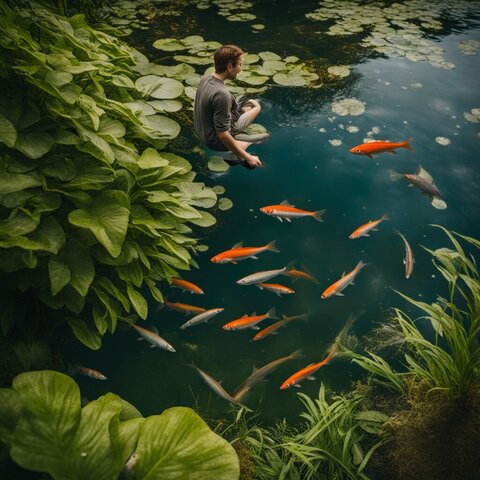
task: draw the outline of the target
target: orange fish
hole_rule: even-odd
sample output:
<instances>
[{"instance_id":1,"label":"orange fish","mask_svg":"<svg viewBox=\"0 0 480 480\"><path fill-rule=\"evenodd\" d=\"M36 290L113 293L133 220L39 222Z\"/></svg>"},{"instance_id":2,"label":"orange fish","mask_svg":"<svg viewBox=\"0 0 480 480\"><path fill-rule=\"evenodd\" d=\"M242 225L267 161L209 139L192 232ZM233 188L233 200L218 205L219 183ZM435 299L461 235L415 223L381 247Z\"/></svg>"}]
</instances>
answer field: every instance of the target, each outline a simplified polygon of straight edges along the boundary
<instances>
[{"instance_id":1,"label":"orange fish","mask_svg":"<svg viewBox=\"0 0 480 480\"><path fill-rule=\"evenodd\" d=\"M409 150L413 150L409 143L412 139L409 139L403 142L393 142L384 140L382 141L374 141L366 143L361 144L354 147L349 150L352 154L365 155L369 157L369 158L373 158L373 155L386 152L393 154L397 153L394 150L398 148L405 148Z\"/></svg>"},{"instance_id":2,"label":"orange fish","mask_svg":"<svg viewBox=\"0 0 480 480\"><path fill-rule=\"evenodd\" d=\"M279 296L287 294L292 294L296 291L290 288L279 284L269 283L260 283L255 285L262 290L263 289L270 291L278 295Z\"/></svg>"},{"instance_id":3,"label":"orange fish","mask_svg":"<svg viewBox=\"0 0 480 480\"><path fill-rule=\"evenodd\" d=\"M79 373L81 374L97 380L107 380L107 377L100 372L90 368L81 366L77 366L76 368Z\"/></svg>"},{"instance_id":4,"label":"orange fish","mask_svg":"<svg viewBox=\"0 0 480 480\"><path fill-rule=\"evenodd\" d=\"M169 302L165 300L164 304L169 308L169 309L177 311L186 315L190 315L202 313L206 311L206 309L204 308L191 305L178 302Z\"/></svg>"},{"instance_id":5,"label":"orange fish","mask_svg":"<svg viewBox=\"0 0 480 480\"><path fill-rule=\"evenodd\" d=\"M280 388L283 390L287 389L293 386L300 387L299 382L300 382L306 379L311 380L315 380L314 373L319 369L330 362L337 354L339 350L339 347L343 346L347 340L348 331L357 318L357 315L350 315L345 324L335 339L326 358L317 363L313 363L291 375L288 379L284 381Z\"/></svg>"},{"instance_id":6,"label":"orange fish","mask_svg":"<svg viewBox=\"0 0 480 480\"><path fill-rule=\"evenodd\" d=\"M335 342L330 351L325 359L317 363L313 363L291 375L288 379L284 381L280 387L280 389L284 390L289 388L293 386L300 387L299 382L305 379L311 380L315 380L314 373L322 367L327 364L333 359L337 352L337 345Z\"/></svg>"},{"instance_id":7,"label":"orange fish","mask_svg":"<svg viewBox=\"0 0 480 480\"><path fill-rule=\"evenodd\" d=\"M222 252L211 258L212 263L232 263L236 264L238 261L250 258L256 259L259 258L255 255L267 250L274 252L279 252L279 251L275 244L275 241L271 241L271 242L264 246L260 247L243 247L243 242L240 242L233 246L232 249Z\"/></svg>"},{"instance_id":8,"label":"orange fish","mask_svg":"<svg viewBox=\"0 0 480 480\"><path fill-rule=\"evenodd\" d=\"M298 315L290 317L283 315L282 320L279 321L265 328L259 332L254 336L252 340L255 341L261 340L270 334L274 335L278 333L277 330L283 326L287 325L290 322L297 319L307 319L309 314L301 314L303 315Z\"/></svg>"},{"instance_id":9,"label":"orange fish","mask_svg":"<svg viewBox=\"0 0 480 480\"><path fill-rule=\"evenodd\" d=\"M275 309L271 308L266 314L258 316L254 314L251 316L245 315L239 319L234 320L224 325L222 329L229 330L238 330L242 329L251 328L255 330L259 330L259 326L255 326L260 322L268 318L277 319Z\"/></svg>"},{"instance_id":10,"label":"orange fish","mask_svg":"<svg viewBox=\"0 0 480 480\"><path fill-rule=\"evenodd\" d=\"M286 221L291 222L291 219L304 217L309 216L313 217L317 221L323 222L322 216L326 210L312 211L301 210L290 204L286 200L277 205L272 205L259 208L261 212L277 218L282 222L284 218Z\"/></svg>"},{"instance_id":11,"label":"orange fish","mask_svg":"<svg viewBox=\"0 0 480 480\"><path fill-rule=\"evenodd\" d=\"M375 231L379 230L376 227L383 221L389 219L388 215L386 212L380 219L368 222L357 228L349 237L351 239L356 239L363 236L368 237L371 230Z\"/></svg>"},{"instance_id":12,"label":"orange fish","mask_svg":"<svg viewBox=\"0 0 480 480\"><path fill-rule=\"evenodd\" d=\"M204 294L203 290L201 288L194 284L185 280L176 278L176 279L172 279L171 286L181 289L186 292L188 292L192 294Z\"/></svg>"},{"instance_id":13,"label":"orange fish","mask_svg":"<svg viewBox=\"0 0 480 480\"><path fill-rule=\"evenodd\" d=\"M319 285L319 281L312 275L307 271L303 271L295 269L291 269L282 274L293 278L295 282L296 279L303 279L311 281ZM307 270L305 266L301 265L304 270Z\"/></svg>"},{"instance_id":14,"label":"orange fish","mask_svg":"<svg viewBox=\"0 0 480 480\"><path fill-rule=\"evenodd\" d=\"M360 261L357 265L352 271L347 274L343 274L342 278L335 282L331 285L322 293L321 298L323 299L328 298L333 295L343 296L344 295L340 292L351 284L355 284L353 282L356 276L364 266L368 265Z\"/></svg>"}]
</instances>

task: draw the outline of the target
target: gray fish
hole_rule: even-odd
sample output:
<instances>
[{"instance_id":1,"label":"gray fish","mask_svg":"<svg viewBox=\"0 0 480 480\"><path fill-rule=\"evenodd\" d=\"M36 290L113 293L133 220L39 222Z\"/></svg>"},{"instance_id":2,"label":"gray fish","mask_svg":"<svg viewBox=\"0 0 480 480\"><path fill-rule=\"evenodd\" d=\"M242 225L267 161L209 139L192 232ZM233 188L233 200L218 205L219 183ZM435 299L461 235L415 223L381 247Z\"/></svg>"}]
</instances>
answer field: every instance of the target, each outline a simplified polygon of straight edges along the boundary
<instances>
[{"instance_id":1,"label":"gray fish","mask_svg":"<svg viewBox=\"0 0 480 480\"><path fill-rule=\"evenodd\" d=\"M288 265L280 269L270 270L266 271L262 271L251 274L237 281L236 283L242 285L248 285L262 283L274 277L294 269L294 262L290 262Z\"/></svg>"},{"instance_id":2,"label":"gray fish","mask_svg":"<svg viewBox=\"0 0 480 480\"><path fill-rule=\"evenodd\" d=\"M213 308L215 309L210 309L195 316L190 319L186 322L180 327L182 330L197 324L204 322L206 322L211 318L225 310L223 309L225 308Z\"/></svg>"},{"instance_id":3,"label":"gray fish","mask_svg":"<svg viewBox=\"0 0 480 480\"><path fill-rule=\"evenodd\" d=\"M405 265L405 272L406 280L407 278L408 280L412 273L415 261L413 257L413 253L411 248L405 237L399 232L397 230L397 234L403 239L405 246L405 257L403 261Z\"/></svg>"},{"instance_id":4,"label":"gray fish","mask_svg":"<svg viewBox=\"0 0 480 480\"><path fill-rule=\"evenodd\" d=\"M243 382L239 386L233 394L232 398L238 401L256 384L262 381L265 377L271 373L279 366L286 361L296 359L301 357L301 350L297 350L291 354L273 361L262 367L258 369L254 368L252 374Z\"/></svg>"},{"instance_id":5,"label":"gray fish","mask_svg":"<svg viewBox=\"0 0 480 480\"><path fill-rule=\"evenodd\" d=\"M416 174L403 174L403 177L407 179L410 183L420 189L424 193L431 197L443 197L434 183L433 179L429 173L420 166L418 173Z\"/></svg>"},{"instance_id":6,"label":"gray fish","mask_svg":"<svg viewBox=\"0 0 480 480\"><path fill-rule=\"evenodd\" d=\"M252 411L232 397L221 385L221 384L214 379L205 372L192 363L190 366L195 369L207 385L218 395L225 400L237 406L244 408L249 411Z\"/></svg>"}]
</instances>

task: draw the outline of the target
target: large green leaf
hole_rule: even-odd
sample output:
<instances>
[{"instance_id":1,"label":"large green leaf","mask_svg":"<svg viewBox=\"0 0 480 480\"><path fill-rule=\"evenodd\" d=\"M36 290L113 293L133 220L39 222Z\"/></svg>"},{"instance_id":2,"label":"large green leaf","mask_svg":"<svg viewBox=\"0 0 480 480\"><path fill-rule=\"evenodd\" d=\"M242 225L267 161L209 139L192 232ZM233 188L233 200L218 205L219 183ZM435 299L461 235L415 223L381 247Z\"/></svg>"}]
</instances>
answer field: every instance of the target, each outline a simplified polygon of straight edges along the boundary
<instances>
[{"instance_id":1,"label":"large green leaf","mask_svg":"<svg viewBox=\"0 0 480 480\"><path fill-rule=\"evenodd\" d=\"M168 165L169 164L168 160L162 157L155 149L151 148L146 148L141 155L138 160L138 166L142 169L160 168Z\"/></svg>"},{"instance_id":2,"label":"large green leaf","mask_svg":"<svg viewBox=\"0 0 480 480\"><path fill-rule=\"evenodd\" d=\"M72 317L68 317L67 321L77 339L89 348L93 350L98 350L101 346L101 338L94 326L87 325L82 319Z\"/></svg>"},{"instance_id":3,"label":"large green leaf","mask_svg":"<svg viewBox=\"0 0 480 480\"><path fill-rule=\"evenodd\" d=\"M141 93L156 99L173 99L179 97L183 92L183 84L180 82L171 78L161 77L154 75L148 75L139 78L135 83L135 88Z\"/></svg>"},{"instance_id":4,"label":"large green leaf","mask_svg":"<svg viewBox=\"0 0 480 480\"><path fill-rule=\"evenodd\" d=\"M14 125L7 118L0 114L0 141L6 145L11 148L15 145L17 138L17 131Z\"/></svg>"},{"instance_id":5,"label":"large green leaf","mask_svg":"<svg viewBox=\"0 0 480 480\"><path fill-rule=\"evenodd\" d=\"M82 297L86 296L90 286L95 276L95 270L92 258L88 249L82 242L74 238L69 238L68 240L66 254L66 262L71 274L71 285Z\"/></svg>"},{"instance_id":6,"label":"large green leaf","mask_svg":"<svg viewBox=\"0 0 480 480\"><path fill-rule=\"evenodd\" d=\"M28 174L13 173L9 173L4 171L0 171L0 194L6 194L20 191L29 188L35 187L41 185L41 179L40 175L35 172L31 172Z\"/></svg>"},{"instance_id":7,"label":"large green leaf","mask_svg":"<svg viewBox=\"0 0 480 480\"><path fill-rule=\"evenodd\" d=\"M11 389L0 389L0 440L9 443L20 415L22 406L18 393Z\"/></svg>"},{"instance_id":8,"label":"large green leaf","mask_svg":"<svg viewBox=\"0 0 480 480\"><path fill-rule=\"evenodd\" d=\"M11 439L11 455L15 462L27 469L49 473L55 479L94 479L99 480L116 479L135 446L141 419L131 418L123 428L120 416L134 417L134 411L119 397L110 393L91 402L81 410L79 389L75 382L67 376L54 371L37 371L19 375L13 382L13 388L19 395L23 410Z\"/></svg>"},{"instance_id":9,"label":"large green leaf","mask_svg":"<svg viewBox=\"0 0 480 480\"><path fill-rule=\"evenodd\" d=\"M176 407L165 410L160 416L152 416L146 419L140 430L137 452L138 458L134 468L136 478L152 480L237 480L239 476L239 465L238 458L232 446L225 440L210 430L206 423L190 408L180 407Z\"/></svg>"},{"instance_id":10,"label":"large green leaf","mask_svg":"<svg viewBox=\"0 0 480 480\"><path fill-rule=\"evenodd\" d=\"M15 144L15 148L30 158L35 159L39 158L51 150L54 144L54 138L49 134L45 132L40 133L38 132L34 132L26 134L19 133Z\"/></svg>"},{"instance_id":11,"label":"large green leaf","mask_svg":"<svg viewBox=\"0 0 480 480\"><path fill-rule=\"evenodd\" d=\"M148 306L147 302L143 296L129 283L127 285L127 291L128 297L133 307L137 313L141 318L145 320L148 314Z\"/></svg>"},{"instance_id":12,"label":"large green leaf","mask_svg":"<svg viewBox=\"0 0 480 480\"><path fill-rule=\"evenodd\" d=\"M124 192L112 190L104 192L96 198L88 208L71 211L68 217L70 223L78 227L90 230L110 254L114 258L120 255L121 249L124 241L128 226L129 216L129 201L128 197Z\"/></svg>"},{"instance_id":13,"label":"large green leaf","mask_svg":"<svg viewBox=\"0 0 480 480\"><path fill-rule=\"evenodd\" d=\"M71 276L70 270L67 264L59 256L53 257L53 256L49 258L48 266L51 288L51 293L54 297L59 292L70 282Z\"/></svg>"}]
</instances>

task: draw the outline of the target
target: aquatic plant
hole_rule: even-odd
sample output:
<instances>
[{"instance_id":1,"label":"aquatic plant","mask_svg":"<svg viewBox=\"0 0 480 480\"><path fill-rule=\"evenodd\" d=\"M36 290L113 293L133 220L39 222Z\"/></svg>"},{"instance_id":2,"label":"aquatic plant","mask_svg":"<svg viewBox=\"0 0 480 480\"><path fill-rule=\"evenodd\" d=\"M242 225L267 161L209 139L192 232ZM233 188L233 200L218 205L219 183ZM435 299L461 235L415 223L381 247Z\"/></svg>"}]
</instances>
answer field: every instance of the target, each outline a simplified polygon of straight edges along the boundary
<instances>
[{"instance_id":1,"label":"aquatic plant","mask_svg":"<svg viewBox=\"0 0 480 480\"><path fill-rule=\"evenodd\" d=\"M434 265L447 282L449 298L438 297L436 301L430 304L416 300L399 292L402 298L419 309L425 314L420 318L426 320L435 332L434 339L402 310L395 308L391 319L392 331L397 338L394 343L398 344L398 337L401 336L401 349L405 362L406 372L399 373L391 368L387 361L378 355L371 353L369 357L355 353L352 360L374 375L374 379L380 376L382 384L400 393L407 393L407 379L426 385L430 391L441 391L448 397L457 398L466 394L478 380L480 369L480 279L475 256L467 253L456 238L460 238L476 249L480 249L480 241L473 238L449 231L442 226L434 225L447 235L454 248L441 248L433 250L423 247L432 255Z\"/></svg>"},{"instance_id":2,"label":"aquatic plant","mask_svg":"<svg viewBox=\"0 0 480 480\"><path fill-rule=\"evenodd\" d=\"M196 183L189 161L172 153L159 151L180 133L180 126L171 116L176 107L166 103L185 99L182 83L169 79L140 78L134 68L148 63L148 59L122 42L89 26L82 15L66 18L42 8L13 10L3 3L0 7L0 62L2 66L1 88L14 93L0 100L0 279L5 288L34 295L51 309L59 311L61 319L66 320L79 340L90 348L99 349L103 333L115 331L118 321L147 317L148 309L146 291L158 302L164 301L157 283L178 277L178 271L197 265L191 256L201 249L187 223L202 227L212 226L216 219L203 209L211 208L217 201L217 195L202 183Z\"/></svg>"},{"instance_id":3,"label":"aquatic plant","mask_svg":"<svg viewBox=\"0 0 480 480\"><path fill-rule=\"evenodd\" d=\"M166 479L193 478L191 473L201 471L202 479L221 480L236 480L239 476L238 458L231 445L212 431L194 411L185 407L175 407L165 410L162 414L143 418L136 408L115 394L109 393L81 407L80 391L73 379L60 373L51 371L26 372L15 378L10 389L0 389L0 440L9 447L11 457L20 467L30 470L47 473L55 479L77 478L98 480L118 478L123 468L138 478L159 478Z\"/></svg>"},{"instance_id":4,"label":"aquatic plant","mask_svg":"<svg viewBox=\"0 0 480 480\"><path fill-rule=\"evenodd\" d=\"M303 406L303 412L299 415L306 421L294 429L284 421L271 428L265 428L258 425L250 427L244 411L238 411L234 422L222 431L222 435L236 436L231 442L235 449L237 443L247 448L254 465L254 478L259 480L273 479L306 480L318 478L341 479L369 479L364 470L375 450L388 441L388 436L382 428L388 417L380 412L362 409L363 395L357 392L345 395L337 395L328 400L325 387L321 384L317 398L313 399L302 393L298 394Z\"/></svg>"}]
</instances>

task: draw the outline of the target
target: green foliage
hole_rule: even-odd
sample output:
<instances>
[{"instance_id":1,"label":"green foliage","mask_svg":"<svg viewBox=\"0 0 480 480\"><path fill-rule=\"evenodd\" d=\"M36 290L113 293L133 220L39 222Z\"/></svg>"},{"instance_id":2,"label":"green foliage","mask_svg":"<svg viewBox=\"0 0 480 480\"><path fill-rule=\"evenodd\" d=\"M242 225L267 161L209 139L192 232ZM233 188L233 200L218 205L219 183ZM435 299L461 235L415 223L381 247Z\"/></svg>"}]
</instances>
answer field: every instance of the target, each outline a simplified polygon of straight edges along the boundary
<instances>
[{"instance_id":1,"label":"green foliage","mask_svg":"<svg viewBox=\"0 0 480 480\"><path fill-rule=\"evenodd\" d=\"M363 396L357 393L333 397L330 402L326 397L323 383L320 387L318 398L313 399L302 393L298 394L304 407L301 417L307 421L294 431L284 422L273 428L266 429L259 426L249 428L246 421L238 414L233 425L226 429L240 430L240 435L231 443L240 442L246 444L255 466L255 479L262 480L272 479L305 480L321 478L335 479L369 479L363 471L375 450L388 440L388 436L382 429L388 417L380 412L361 409Z\"/></svg>"},{"instance_id":2,"label":"green foliage","mask_svg":"<svg viewBox=\"0 0 480 480\"><path fill-rule=\"evenodd\" d=\"M80 13L68 19L41 7L11 9L3 2L0 6L0 62L2 69L0 84L10 95L0 99L0 283L35 296L66 320L79 340L91 348L99 349L103 333L115 331L119 319L132 321L132 313L144 318L148 315L146 291L158 302L164 301L157 283L179 276L178 271L197 265L191 256L199 247L187 222L200 227L210 227L217 220L201 208L211 208L217 201L216 194L203 184L194 182L195 176L188 161L174 154L161 151L180 131L180 126L169 114L191 101L183 94L184 86L179 80L139 77L138 68L149 64L146 57L117 39L90 27ZM176 96L175 105L153 103L171 101Z\"/></svg>"},{"instance_id":3,"label":"green foliage","mask_svg":"<svg viewBox=\"0 0 480 480\"><path fill-rule=\"evenodd\" d=\"M400 293L403 298L423 312L421 319L426 320L435 332L435 338L431 341L425 332L404 312L396 308L392 319L393 327L389 332L400 337L407 373L396 373L384 359L377 355L370 354L370 358L354 353L354 361L374 375L382 378L382 384L400 393L406 393L405 377L425 384L432 390L443 390L447 396L454 398L460 397L468 391L478 379L480 368L480 277L474 255L466 253L457 238L460 238L476 249L480 249L480 241L470 237L451 232L440 226L434 225L445 232L455 249L441 248L434 250L425 249L433 256L433 263L448 283L449 299L439 297L436 302L430 304L415 300Z\"/></svg>"},{"instance_id":4,"label":"green foliage","mask_svg":"<svg viewBox=\"0 0 480 480\"><path fill-rule=\"evenodd\" d=\"M230 444L210 430L206 424L190 408L178 407L170 408L160 415L143 418L133 406L116 395L109 393L81 408L80 392L76 383L66 375L51 371L26 372L15 378L11 389L0 389L0 440L9 445L11 458L24 469L47 473L55 479L117 479L129 458L128 468L138 478L236 480L239 475L238 459Z\"/></svg>"}]
</instances>

